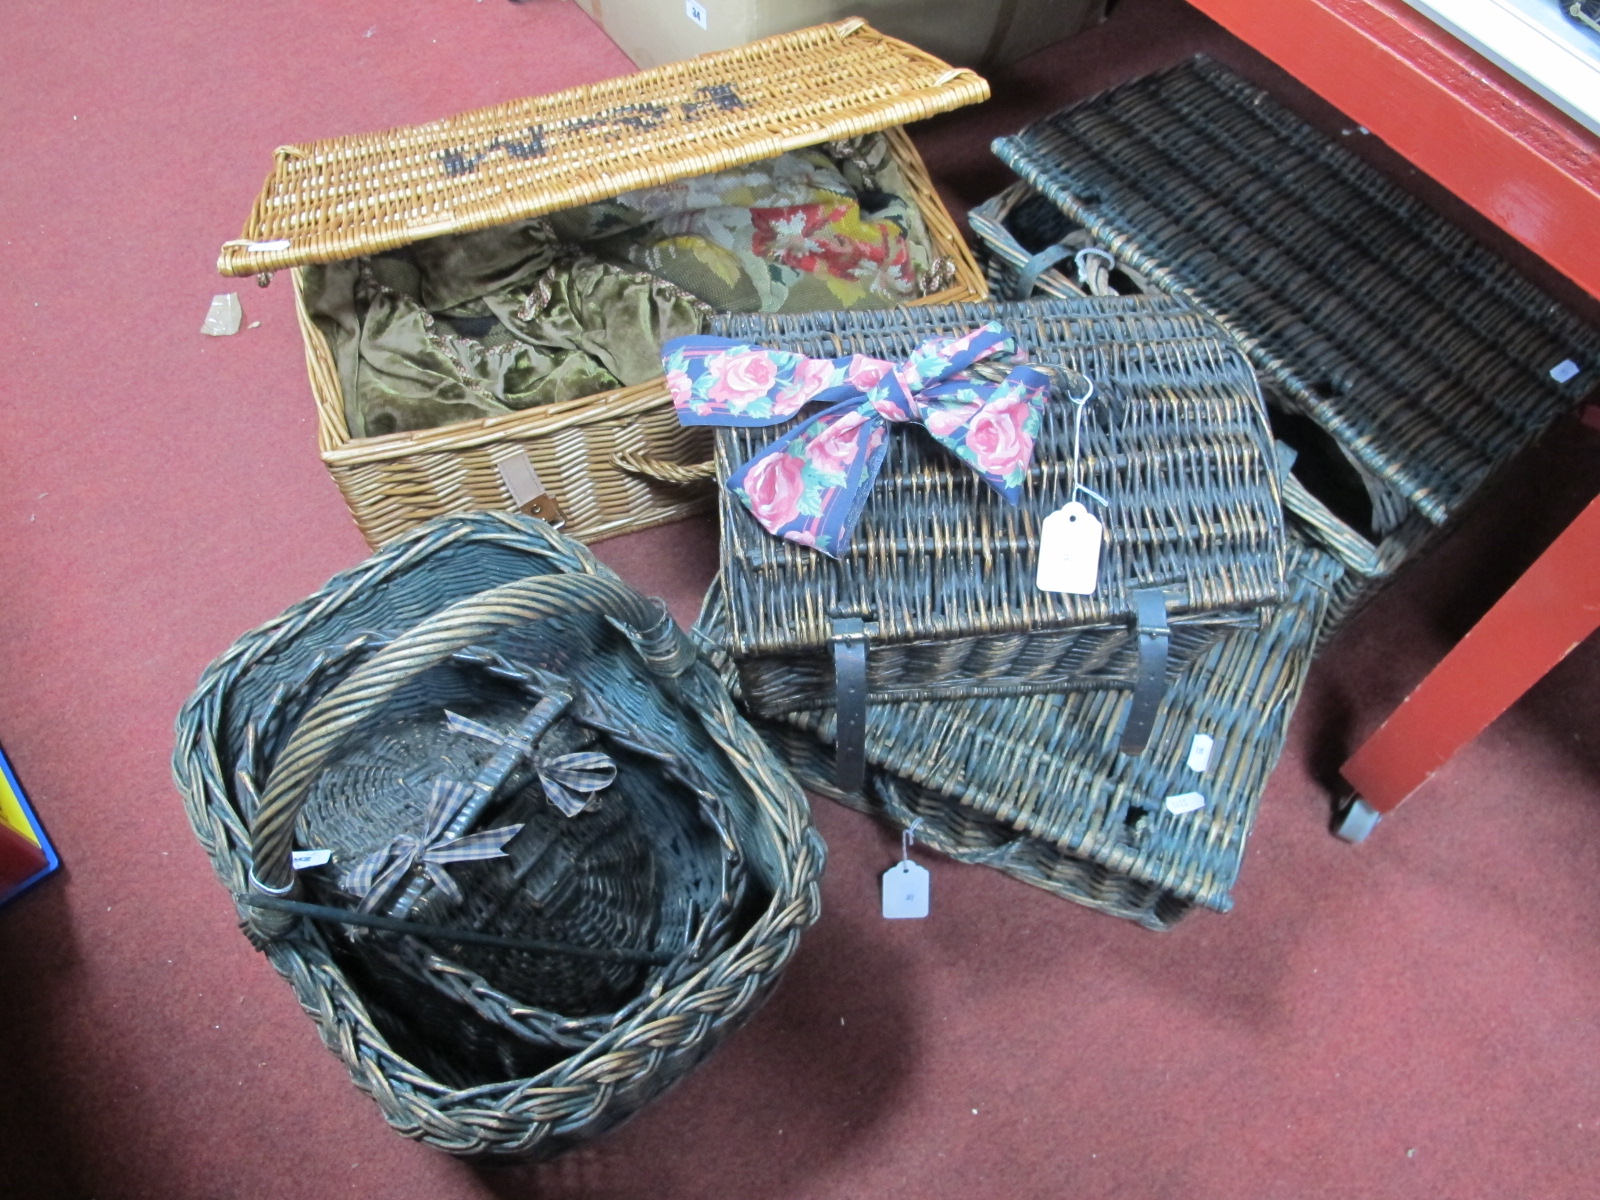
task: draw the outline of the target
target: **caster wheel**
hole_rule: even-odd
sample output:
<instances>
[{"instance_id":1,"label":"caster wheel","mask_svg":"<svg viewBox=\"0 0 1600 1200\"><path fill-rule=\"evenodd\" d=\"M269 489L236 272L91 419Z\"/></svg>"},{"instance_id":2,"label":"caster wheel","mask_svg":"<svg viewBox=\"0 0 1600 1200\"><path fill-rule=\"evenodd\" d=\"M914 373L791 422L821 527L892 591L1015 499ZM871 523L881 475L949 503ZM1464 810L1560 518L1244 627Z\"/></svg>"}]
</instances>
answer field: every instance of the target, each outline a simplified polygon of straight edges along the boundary
<instances>
[{"instance_id":1,"label":"caster wheel","mask_svg":"<svg viewBox=\"0 0 1600 1200\"><path fill-rule=\"evenodd\" d=\"M1337 837L1351 843L1362 843L1380 822L1381 815L1358 796L1352 796L1347 806L1338 814L1334 827L1334 832Z\"/></svg>"}]
</instances>

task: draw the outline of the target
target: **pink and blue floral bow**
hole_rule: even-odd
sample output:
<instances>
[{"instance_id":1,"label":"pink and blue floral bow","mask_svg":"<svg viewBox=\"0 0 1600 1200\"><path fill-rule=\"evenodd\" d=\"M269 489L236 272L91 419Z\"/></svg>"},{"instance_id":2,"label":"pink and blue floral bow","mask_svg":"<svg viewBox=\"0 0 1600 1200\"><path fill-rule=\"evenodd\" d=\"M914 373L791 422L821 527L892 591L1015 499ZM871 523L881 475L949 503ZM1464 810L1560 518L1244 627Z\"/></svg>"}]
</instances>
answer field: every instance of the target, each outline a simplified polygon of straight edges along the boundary
<instances>
[{"instance_id":1,"label":"pink and blue floral bow","mask_svg":"<svg viewBox=\"0 0 1600 1200\"><path fill-rule=\"evenodd\" d=\"M886 453L889 424L914 421L970 466L1011 504L1018 504L1049 391L1049 375L1025 363L1013 337L995 322L960 336L929 339L900 364L859 355L827 360L706 335L669 340L662 351L667 381L682 425L758 426L778 424L813 402L829 403L829 408L775 440L728 476L726 486L770 533L834 556L843 554ZM978 378L969 370L987 358L1000 358L1011 370L998 384Z\"/></svg>"}]
</instances>

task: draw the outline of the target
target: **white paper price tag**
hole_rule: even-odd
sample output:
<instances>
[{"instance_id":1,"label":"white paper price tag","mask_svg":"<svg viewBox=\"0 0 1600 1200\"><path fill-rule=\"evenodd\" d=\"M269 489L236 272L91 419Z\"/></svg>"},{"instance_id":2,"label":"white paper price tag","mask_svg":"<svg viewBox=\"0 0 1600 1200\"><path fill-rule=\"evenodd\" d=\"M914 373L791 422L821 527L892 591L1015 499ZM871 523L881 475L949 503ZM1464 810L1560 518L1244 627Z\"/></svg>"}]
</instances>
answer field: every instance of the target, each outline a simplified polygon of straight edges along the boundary
<instances>
[{"instance_id":1,"label":"white paper price tag","mask_svg":"<svg viewBox=\"0 0 1600 1200\"><path fill-rule=\"evenodd\" d=\"M331 860L333 852L328 849L292 850L291 859L292 870L300 870L325 865Z\"/></svg>"},{"instance_id":2,"label":"white paper price tag","mask_svg":"<svg viewBox=\"0 0 1600 1200\"><path fill-rule=\"evenodd\" d=\"M1206 771L1210 764L1214 744L1214 740L1209 734L1199 733L1194 735L1187 760L1187 765L1190 770L1200 773Z\"/></svg>"},{"instance_id":3,"label":"white paper price tag","mask_svg":"<svg viewBox=\"0 0 1600 1200\"><path fill-rule=\"evenodd\" d=\"M1096 588L1102 541L1103 525L1081 502L1074 500L1045 518L1041 527L1036 585L1040 590L1083 595L1092 594Z\"/></svg>"},{"instance_id":4,"label":"white paper price tag","mask_svg":"<svg viewBox=\"0 0 1600 1200\"><path fill-rule=\"evenodd\" d=\"M1165 806L1170 813L1180 815L1196 811L1205 807L1206 801L1204 796L1196 791L1166 797Z\"/></svg>"},{"instance_id":5,"label":"white paper price tag","mask_svg":"<svg viewBox=\"0 0 1600 1200\"><path fill-rule=\"evenodd\" d=\"M909 860L902 860L882 876L882 916L889 919L926 918L929 911L929 872L923 867Z\"/></svg>"},{"instance_id":6,"label":"white paper price tag","mask_svg":"<svg viewBox=\"0 0 1600 1200\"><path fill-rule=\"evenodd\" d=\"M1552 368L1549 372L1550 377L1559 383L1564 383L1570 380L1580 373L1580 366L1572 360L1568 359L1563 361Z\"/></svg>"},{"instance_id":7,"label":"white paper price tag","mask_svg":"<svg viewBox=\"0 0 1600 1200\"><path fill-rule=\"evenodd\" d=\"M687 17L702 29L708 29L708 19L706 9L694 0L685 0L685 8Z\"/></svg>"}]
</instances>

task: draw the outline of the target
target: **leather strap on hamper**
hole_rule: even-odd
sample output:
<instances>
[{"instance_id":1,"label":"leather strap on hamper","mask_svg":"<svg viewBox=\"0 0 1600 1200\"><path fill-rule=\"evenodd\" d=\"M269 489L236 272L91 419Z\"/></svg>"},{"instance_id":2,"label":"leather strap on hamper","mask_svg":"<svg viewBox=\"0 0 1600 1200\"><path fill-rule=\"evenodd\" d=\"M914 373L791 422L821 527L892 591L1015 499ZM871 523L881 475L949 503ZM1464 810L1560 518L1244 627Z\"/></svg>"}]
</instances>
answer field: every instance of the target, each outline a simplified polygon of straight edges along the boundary
<instances>
[{"instance_id":1,"label":"leather strap on hamper","mask_svg":"<svg viewBox=\"0 0 1600 1200\"><path fill-rule=\"evenodd\" d=\"M836 745L835 783L845 793L858 793L864 785L866 720L868 690L867 667L867 637L864 619L859 616L834 619L832 639L835 677Z\"/></svg>"},{"instance_id":2,"label":"leather strap on hamper","mask_svg":"<svg viewBox=\"0 0 1600 1200\"><path fill-rule=\"evenodd\" d=\"M1120 737L1119 748L1123 754L1138 755L1146 748L1160 703L1165 693L1170 634L1167 618L1167 605L1165 593L1158 589L1142 589L1133 592L1138 650L1138 671L1136 683Z\"/></svg>"}]
</instances>

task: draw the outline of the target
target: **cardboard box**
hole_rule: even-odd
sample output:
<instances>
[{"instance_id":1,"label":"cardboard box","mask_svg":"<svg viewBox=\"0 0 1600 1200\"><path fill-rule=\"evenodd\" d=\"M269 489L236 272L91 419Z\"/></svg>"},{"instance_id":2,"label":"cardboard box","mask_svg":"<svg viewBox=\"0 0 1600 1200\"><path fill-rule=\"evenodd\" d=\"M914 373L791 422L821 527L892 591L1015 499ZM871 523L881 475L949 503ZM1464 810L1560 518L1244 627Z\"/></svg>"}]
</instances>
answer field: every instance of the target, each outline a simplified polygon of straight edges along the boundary
<instances>
[{"instance_id":1,"label":"cardboard box","mask_svg":"<svg viewBox=\"0 0 1600 1200\"><path fill-rule=\"evenodd\" d=\"M863 17L879 30L953 63L984 68L1010 62L1048 44L1091 27L1105 17L1106 0L576 0L579 4L638 66L646 68L744 44L768 36L851 17Z\"/></svg>"}]
</instances>

